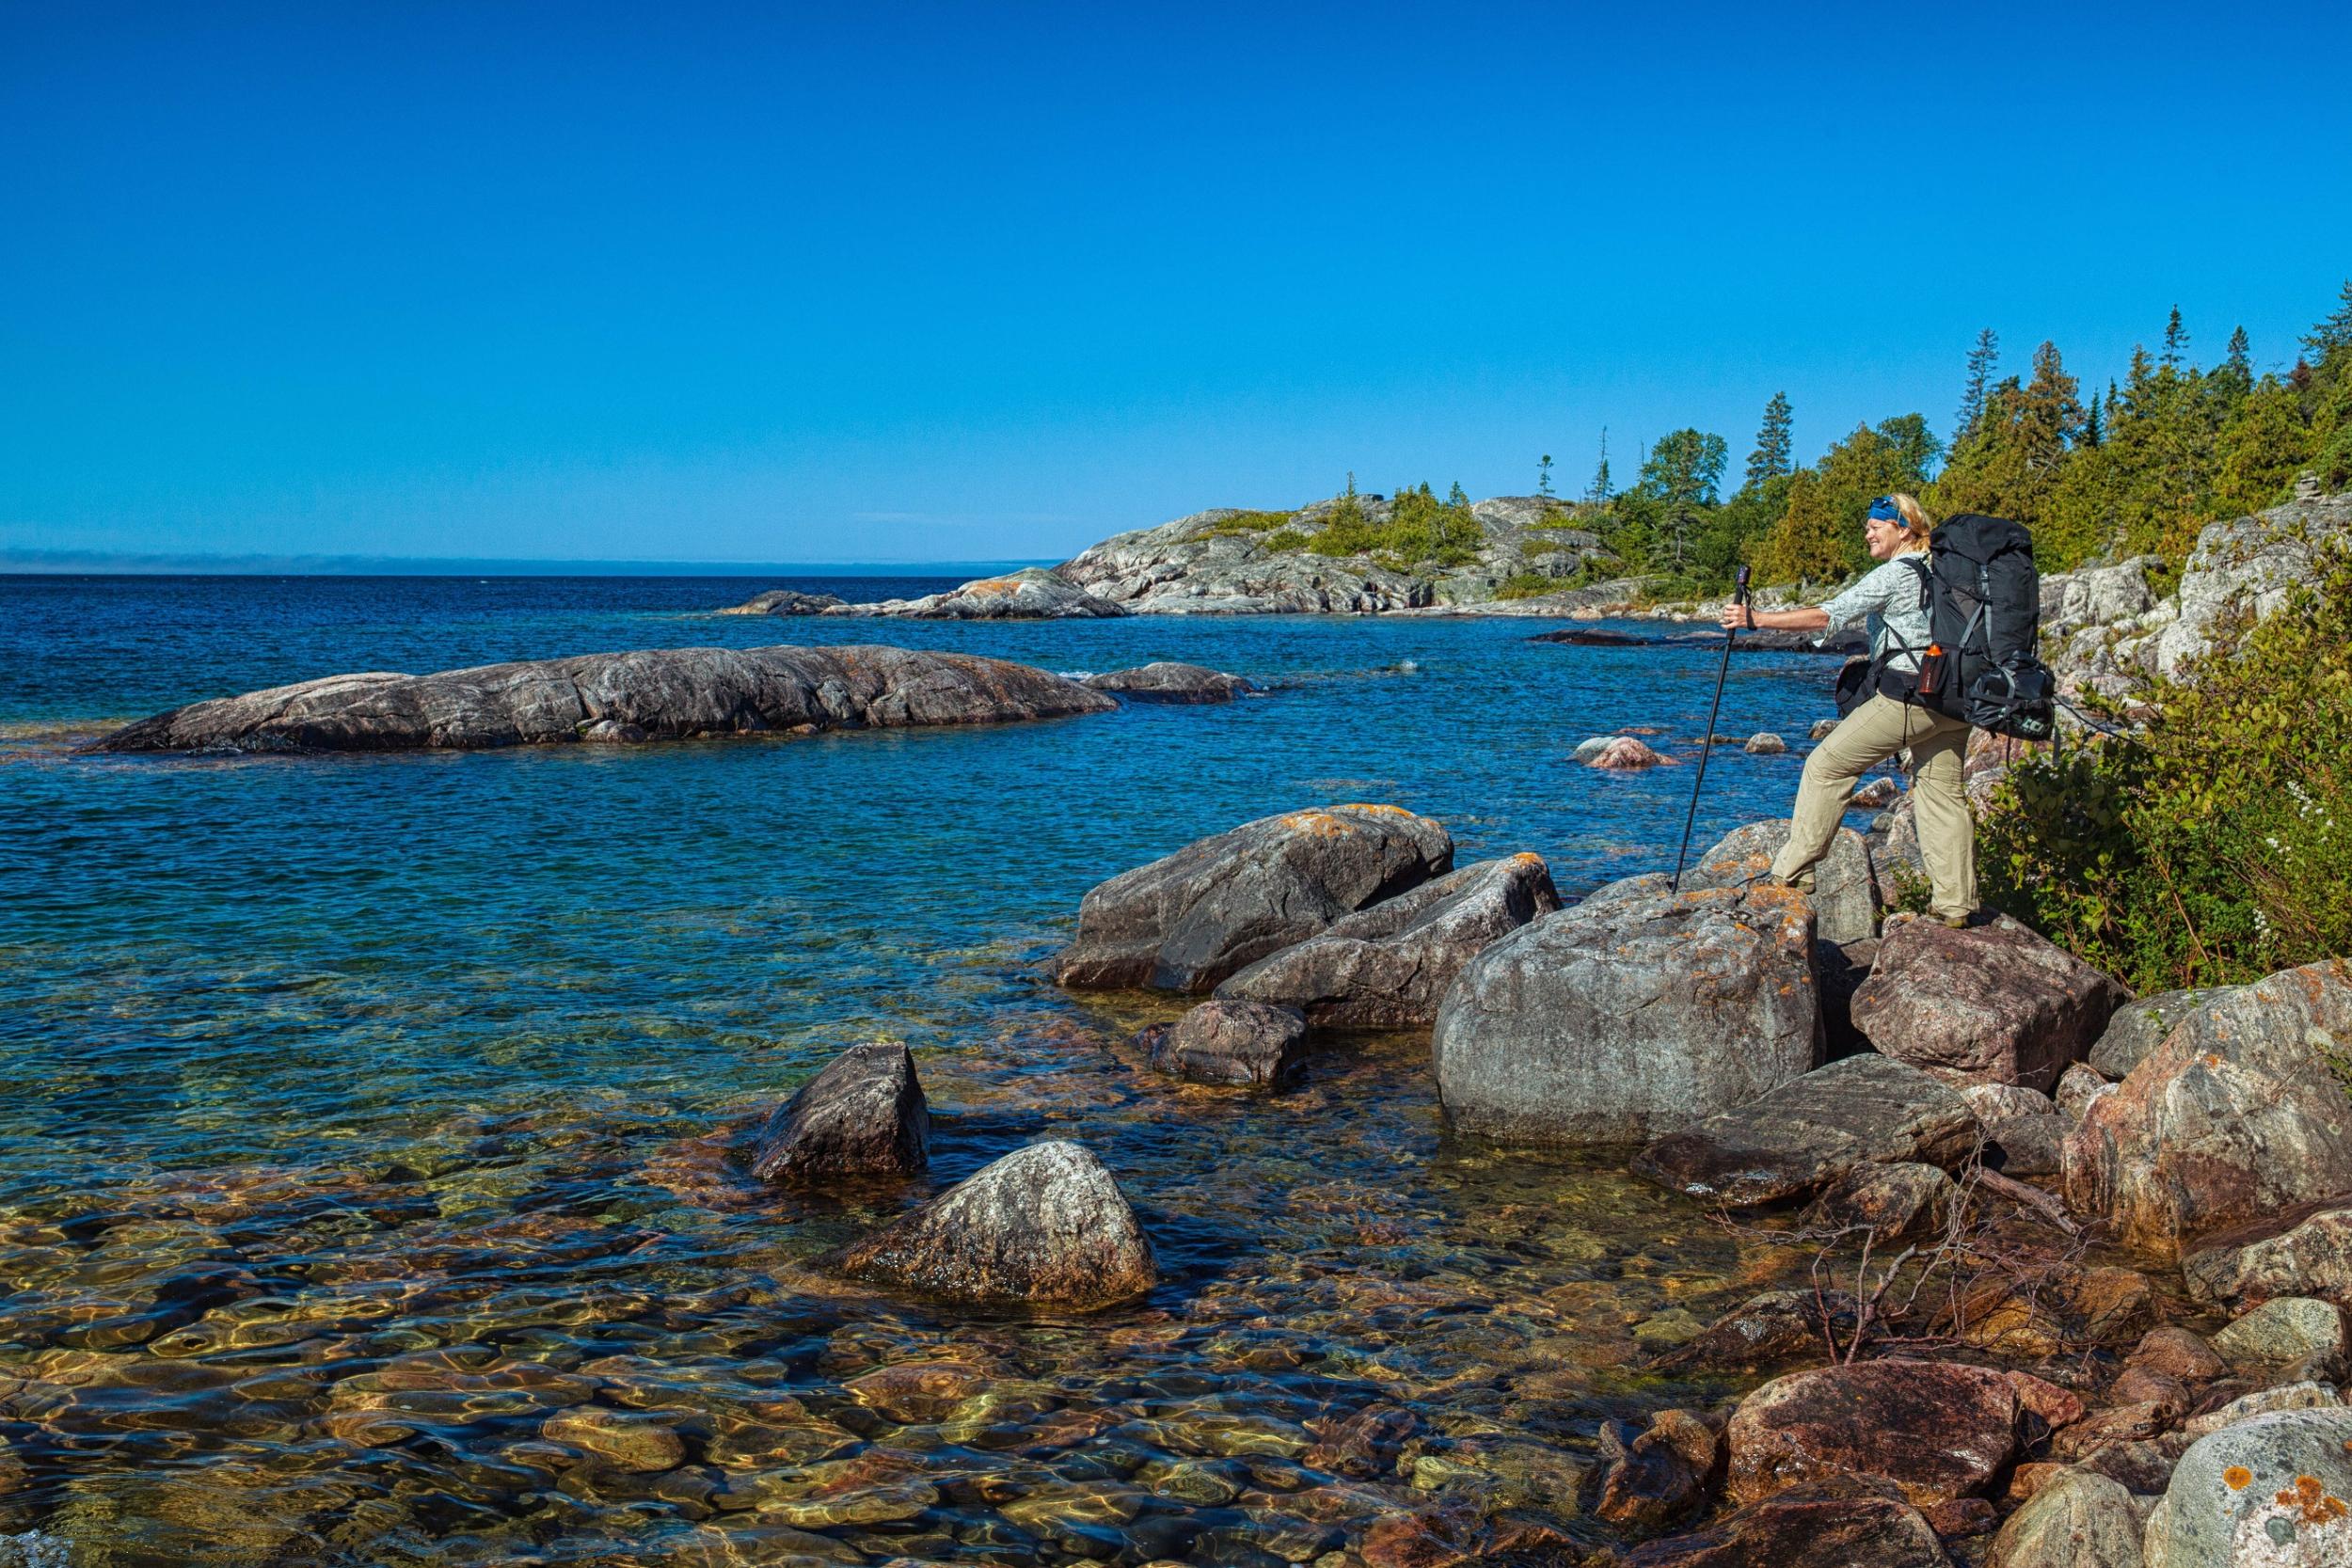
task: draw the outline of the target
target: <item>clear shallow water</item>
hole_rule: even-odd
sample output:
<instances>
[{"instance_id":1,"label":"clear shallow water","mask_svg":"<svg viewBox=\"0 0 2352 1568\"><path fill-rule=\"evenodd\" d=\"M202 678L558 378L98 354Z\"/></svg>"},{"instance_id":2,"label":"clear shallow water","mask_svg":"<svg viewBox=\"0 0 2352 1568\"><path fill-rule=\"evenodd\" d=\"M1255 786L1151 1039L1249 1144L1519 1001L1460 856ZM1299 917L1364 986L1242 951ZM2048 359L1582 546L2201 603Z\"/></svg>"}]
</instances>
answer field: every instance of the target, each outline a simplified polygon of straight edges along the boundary
<instances>
[{"instance_id":1,"label":"clear shallow water","mask_svg":"<svg viewBox=\"0 0 2352 1568\"><path fill-rule=\"evenodd\" d=\"M1357 1547L1383 1513L1439 1506L1462 1524L1534 1510L1578 1538L1573 1471L1604 1417L1709 1393L1636 1376L1633 1327L1677 1308L1705 1314L1785 1263L1597 1162L1538 1157L1445 1136L1418 1037L1331 1038L1298 1091L1269 1099L1179 1086L1143 1072L1124 1038L1173 1002L1062 995L1036 975L1091 882L1245 819L1332 800L1390 800L1441 818L1469 860L1534 848L1568 893L1670 861L1717 663L1709 653L1534 645L1531 622L1279 619L983 625L710 617L772 579L0 578L0 1531L38 1528L87 1562L695 1562L842 1560L1294 1561ZM92 759L60 740L183 702L345 670L411 670L636 646L861 641L964 649L1074 672L1186 657L1279 687L1264 700L983 729L361 758ZM846 1290L805 1260L1009 1148L1047 1134L1082 1138L1120 1174L1161 1252L1164 1285L1136 1307L1088 1318L974 1320ZM934 1172L913 1187L789 1197L742 1180L738 1134L841 1045L875 1037L914 1048L938 1124ZM1828 700L1821 661L1742 656L1718 727L1802 735ZM1799 763L1727 752L1711 762L1696 843L1785 805ZM665 1433L638 1471L548 1439L578 1406ZM1611 777L1567 762L1583 736L1641 724L1686 766ZM866 598L941 582L798 583Z\"/></svg>"}]
</instances>

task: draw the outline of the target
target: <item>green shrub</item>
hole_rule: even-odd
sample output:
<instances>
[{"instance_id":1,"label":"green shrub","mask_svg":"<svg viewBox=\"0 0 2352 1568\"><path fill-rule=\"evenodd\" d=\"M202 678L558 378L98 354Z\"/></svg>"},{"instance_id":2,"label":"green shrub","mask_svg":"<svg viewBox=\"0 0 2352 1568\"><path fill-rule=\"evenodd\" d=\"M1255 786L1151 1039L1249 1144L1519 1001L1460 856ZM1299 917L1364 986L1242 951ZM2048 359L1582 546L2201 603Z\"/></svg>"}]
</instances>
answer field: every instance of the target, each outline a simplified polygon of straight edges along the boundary
<instances>
[{"instance_id":1,"label":"green shrub","mask_svg":"<svg viewBox=\"0 0 2352 1568\"><path fill-rule=\"evenodd\" d=\"M2352 954L2352 556L2337 552L2318 586L2257 626L2226 627L2212 652L2175 681L2153 680L2142 695L2156 714L2138 733L2039 755L2012 766L1980 828L1980 876L1988 900L2144 992L2195 985L2240 983L2283 968Z\"/></svg>"},{"instance_id":2,"label":"green shrub","mask_svg":"<svg viewBox=\"0 0 2352 1568\"><path fill-rule=\"evenodd\" d=\"M1562 591L1565 584L1565 579L1539 573L1523 572L1513 576L1498 585L1494 596L1498 600L1517 600L1542 596Z\"/></svg>"},{"instance_id":3,"label":"green shrub","mask_svg":"<svg viewBox=\"0 0 2352 1568\"><path fill-rule=\"evenodd\" d=\"M1294 528L1282 528L1262 539L1262 548L1268 553L1291 553L1306 549L1311 544L1311 536Z\"/></svg>"},{"instance_id":4,"label":"green shrub","mask_svg":"<svg viewBox=\"0 0 2352 1568\"><path fill-rule=\"evenodd\" d=\"M1245 511L1212 524L1204 531L1205 536L1223 537L1268 532L1279 530L1292 521L1295 514L1289 512L1261 511Z\"/></svg>"},{"instance_id":5,"label":"green shrub","mask_svg":"<svg viewBox=\"0 0 2352 1568\"><path fill-rule=\"evenodd\" d=\"M1455 566L1475 561L1485 536L1457 483L1449 499L1440 501L1426 483L1399 492L1384 523L1372 524L1353 490L1340 498L1324 527L1308 546L1314 553L1335 557L1368 556L1391 569L1404 570L1419 565Z\"/></svg>"}]
</instances>

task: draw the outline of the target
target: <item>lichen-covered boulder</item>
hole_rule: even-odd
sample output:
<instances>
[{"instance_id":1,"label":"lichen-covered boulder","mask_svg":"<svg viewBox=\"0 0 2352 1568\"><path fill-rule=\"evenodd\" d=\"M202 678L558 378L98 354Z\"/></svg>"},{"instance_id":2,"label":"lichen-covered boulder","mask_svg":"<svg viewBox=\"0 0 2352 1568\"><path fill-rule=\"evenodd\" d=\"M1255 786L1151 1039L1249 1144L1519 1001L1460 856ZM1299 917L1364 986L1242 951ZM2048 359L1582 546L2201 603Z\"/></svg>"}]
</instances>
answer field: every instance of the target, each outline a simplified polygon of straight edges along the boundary
<instances>
[{"instance_id":1,"label":"lichen-covered boulder","mask_svg":"<svg viewBox=\"0 0 2352 1568\"><path fill-rule=\"evenodd\" d=\"M1785 739L1777 734L1769 732L1759 732L1750 736L1743 745L1743 750L1751 754L1765 755L1774 755L1786 752L1788 749Z\"/></svg>"},{"instance_id":2,"label":"lichen-covered boulder","mask_svg":"<svg viewBox=\"0 0 2352 1568\"><path fill-rule=\"evenodd\" d=\"M1808 895L1815 915L1817 940L1839 945L1867 940L1877 935L1883 900L1867 848L1860 834L1842 828L1833 837L1829 850L1814 869L1815 888ZM1789 819L1768 819L1739 828L1710 847L1683 874L1683 888L1746 886L1768 877L1772 859L1787 843L1791 825Z\"/></svg>"},{"instance_id":3,"label":"lichen-covered boulder","mask_svg":"<svg viewBox=\"0 0 2352 1568\"><path fill-rule=\"evenodd\" d=\"M1259 689L1246 678L1194 664L1176 661L1157 661L1141 666L1089 675L1081 683L1094 689L1110 692L1132 701L1182 705L1223 704Z\"/></svg>"},{"instance_id":4,"label":"lichen-covered boulder","mask_svg":"<svg viewBox=\"0 0 2352 1568\"><path fill-rule=\"evenodd\" d=\"M758 1132L752 1170L763 1180L801 1180L855 1175L902 1175L920 1170L928 1164L929 1112L910 1052L901 1043L866 1042L845 1051L777 1109Z\"/></svg>"},{"instance_id":5,"label":"lichen-covered boulder","mask_svg":"<svg viewBox=\"0 0 2352 1568\"><path fill-rule=\"evenodd\" d=\"M1851 1006L1854 1024L1881 1053L1956 1082L2003 1083L2050 1091L2065 1067L2082 1057L2128 992L2117 982L2007 916L1958 931L1930 920L1888 921L1871 976L1856 992Z\"/></svg>"},{"instance_id":6,"label":"lichen-covered boulder","mask_svg":"<svg viewBox=\"0 0 2352 1568\"><path fill-rule=\"evenodd\" d=\"M1341 919L1324 932L1259 959L1220 984L1216 995L1295 1006L1316 1027L1393 1028L1432 1023L1442 997L1465 966L1494 940L1562 907L1543 859L1529 852L1466 866Z\"/></svg>"},{"instance_id":7,"label":"lichen-covered boulder","mask_svg":"<svg viewBox=\"0 0 2352 1568\"><path fill-rule=\"evenodd\" d=\"M1073 1142L1037 1143L1007 1155L876 1233L834 1254L827 1260L850 1277L967 1303L1027 1302L1086 1307L1122 1301L1149 1291L1157 1280L1152 1247L1113 1177L1091 1153Z\"/></svg>"},{"instance_id":8,"label":"lichen-covered boulder","mask_svg":"<svg viewBox=\"0 0 2352 1568\"><path fill-rule=\"evenodd\" d=\"M2115 1092L2094 1099L2065 1148L2065 1191L2072 1207L2106 1219L2126 1243L2169 1257L2201 1239L2297 1205L2352 1193L2352 1101L2327 1065L2324 1052L2352 1050L2352 963L2331 960L2283 972L2220 995L2180 1021L2159 1048L2128 1075Z\"/></svg>"},{"instance_id":9,"label":"lichen-covered boulder","mask_svg":"<svg viewBox=\"0 0 2352 1568\"><path fill-rule=\"evenodd\" d=\"M1622 736L1611 739L1606 746L1586 760L1586 766L1606 770L1636 770L1662 765L1667 759L1636 736Z\"/></svg>"},{"instance_id":10,"label":"lichen-covered boulder","mask_svg":"<svg viewBox=\"0 0 2352 1568\"><path fill-rule=\"evenodd\" d=\"M1741 1104L1810 1069L1820 1059L1820 1044L1811 961L1812 914L1800 894L1772 887L1669 892L1661 876L1613 883L1578 907L1540 917L1495 942L1471 959L1442 1000L1433 1033L1433 1063L1442 1103L1460 1131L1518 1142L1561 1146L1634 1142L1721 1108Z\"/></svg>"},{"instance_id":11,"label":"lichen-covered boulder","mask_svg":"<svg viewBox=\"0 0 2352 1568\"><path fill-rule=\"evenodd\" d=\"M1959 1364L1883 1360L1789 1374L1768 1383L1743 1400L1726 1430L1726 1496L1735 1502L1752 1502L1799 1483L1845 1475L1875 1476L1893 1482L1915 1507L1982 1493L2015 1451L2020 1407L2016 1387L1998 1371Z\"/></svg>"},{"instance_id":12,"label":"lichen-covered boulder","mask_svg":"<svg viewBox=\"0 0 2352 1568\"><path fill-rule=\"evenodd\" d=\"M2241 1315L2210 1338L2211 1346L2234 1370L2334 1381L2346 1371L2346 1333L2343 1309L2334 1303L2309 1297L2278 1297Z\"/></svg>"},{"instance_id":13,"label":"lichen-covered boulder","mask_svg":"<svg viewBox=\"0 0 2352 1568\"><path fill-rule=\"evenodd\" d=\"M1814 1190L1869 1164L1924 1163L1948 1168L1965 1160L1979 1137L1978 1119L1959 1093L1936 1078L1887 1057L1866 1054L1843 1059L1790 1081L1761 1098L1705 1118L1648 1145L1631 1163L1633 1173L1702 1201L1741 1207L1769 1203Z\"/></svg>"},{"instance_id":14,"label":"lichen-covered boulder","mask_svg":"<svg viewBox=\"0 0 2352 1568\"><path fill-rule=\"evenodd\" d=\"M2201 1437L2183 1454L2145 1532L2143 1550L2147 1568L2338 1568L2352 1560L2352 1410L2341 1408L2284 1411L2252 1418Z\"/></svg>"},{"instance_id":15,"label":"lichen-covered boulder","mask_svg":"<svg viewBox=\"0 0 2352 1568\"><path fill-rule=\"evenodd\" d=\"M2240 1309L2279 1296L2311 1296L2352 1307L2352 1198L2302 1205L2208 1238L2182 1258L2182 1275L2191 1296L2204 1304Z\"/></svg>"},{"instance_id":16,"label":"lichen-covered boulder","mask_svg":"<svg viewBox=\"0 0 2352 1568\"><path fill-rule=\"evenodd\" d=\"M1294 812L1252 821L1098 884L1083 899L1074 941L1055 960L1056 978L1066 987L1104 989L1144 987L1205 993L1248 963L1322 932L1344 916L1406 891L1452 868L1453 842L1441 824L1391 805L1350 804Z\"/></svg>"},{"instance_id":17,"label":"lichen-covered boulder","mask_svg":"<svg viewBox=\"0 0 2352 1568\"><path fill-rule=\"evenodd\" d=\"M1252 1001L1214 999L1191 1008L1181 1021L1156 1034L1150 1046L1150 1063L1155 1070L1190 1081L1218 1085L1265 1087L1278 1085L1295 1070L1305 1050L1308 1024L1298 1010Z\"/></svg>"}]
</instances>

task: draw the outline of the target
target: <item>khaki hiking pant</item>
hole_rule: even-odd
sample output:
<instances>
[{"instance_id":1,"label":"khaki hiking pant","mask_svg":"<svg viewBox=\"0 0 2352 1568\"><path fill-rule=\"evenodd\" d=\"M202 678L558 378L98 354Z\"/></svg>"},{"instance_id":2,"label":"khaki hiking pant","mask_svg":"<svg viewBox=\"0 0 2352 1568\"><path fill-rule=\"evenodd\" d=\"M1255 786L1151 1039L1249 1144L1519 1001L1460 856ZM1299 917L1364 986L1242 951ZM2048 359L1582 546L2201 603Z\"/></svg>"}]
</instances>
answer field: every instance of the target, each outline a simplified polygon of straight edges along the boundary
<instances>
[{"instance_id":1,"label":"khaki hiking pant","mask_svg":"<svg viewBox=\"0 0 2352 1568\"><path fill-rule=\"evenodd\" d=\"M1912 790L1919 847L1931 884L1931 911L1938 916L1968 915L1977 908L1973 821L1963 786L1963 766L1970 727L1965 722L1876 694L1836 727L1806 759L1795 803L1790 837L1772 865L1772 874L1788 880L1809 869L1826 854L1861 774L1908 747L1915 780Z\"/></svg>"}]
</instances>

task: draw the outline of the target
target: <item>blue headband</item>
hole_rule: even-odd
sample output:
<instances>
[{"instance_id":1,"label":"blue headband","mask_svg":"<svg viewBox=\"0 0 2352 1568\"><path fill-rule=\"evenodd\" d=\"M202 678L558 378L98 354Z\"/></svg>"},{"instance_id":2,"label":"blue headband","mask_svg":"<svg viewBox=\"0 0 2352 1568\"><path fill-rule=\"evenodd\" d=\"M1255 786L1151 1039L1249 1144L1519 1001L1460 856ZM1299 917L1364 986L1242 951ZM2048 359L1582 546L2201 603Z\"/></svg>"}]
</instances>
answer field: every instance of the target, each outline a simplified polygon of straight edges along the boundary
<instances>
[{"instance_id":1,"label":"blue headband","mask_svg":"<svg viewBox=\"0 0 2352 1568\"><path fill-rule=\"evenodd\" d=\"M1894 521L1908 524L1891 497L1880 497L1871 503L1867 516L1873 520Z\"/></svg>"}]
</instances>

